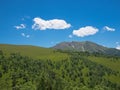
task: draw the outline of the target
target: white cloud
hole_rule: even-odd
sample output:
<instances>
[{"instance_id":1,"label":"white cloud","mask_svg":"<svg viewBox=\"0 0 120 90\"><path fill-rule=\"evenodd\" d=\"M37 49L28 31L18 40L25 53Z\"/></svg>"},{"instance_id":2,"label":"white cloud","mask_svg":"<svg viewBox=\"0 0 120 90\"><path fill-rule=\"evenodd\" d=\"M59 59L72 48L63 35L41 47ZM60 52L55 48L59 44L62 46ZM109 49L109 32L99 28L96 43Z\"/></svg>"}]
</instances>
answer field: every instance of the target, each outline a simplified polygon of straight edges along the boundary
<instances>
[{"instance_id":1,"label":"white cloud","mask_svg":"<svg viewBox=\"0 0 120 90\"><path fill-rule=\"evenodd\" d=\"M73 38L73 36L71 35L67 36L70 38Z\"/></svg>"},{"instance_id":2,"label":"white cloud","mask_svg":"<svg viewBox=\"0 0 120 90\"><path fill-rule=\"evenodd\" d=\"M32 29L39 30L53 29L66 29L71 27L72 26L65 21L66 20L56 19L50 20L46 20L39 18L35 18L33 19L34 23L32 26Z\"/></svg>"},{"instance_id":3,"label":"white cloud","mask_svg":"<svg viewBox=\"0 0 120 90\"><path fill-rule=\"evenodd\" d=\"M23 24L18 25L20 26L14 26L17 30L21 29L25 29L27 27Z\"/></svg>"},{"instance_id":4,"label":"white cloud","mask_svg":"<svg viewBox=\"0 0 120 90\"><path fill-rule=\"evenodd\" d=\"M115 31L115 29L113 28L107 27L109 26L104 26L104 30L111 31Z\"/></svg>"},{"instance_id":5,"label":"white cloud","mask_svg":"<svg viewBox=\"0 0 120 90\"><path fill-rule=\"evenodd\" d=\"M116 49L120 50L120 45L117 45Z\"/></svg>"},{"instance_id":6,"label":"white cloud","mask_svg":"<svg viewBox=\"0 0 120 90\"><path fill-rule=\"evenodd\" d=\"M21 33L22 36L28 38L30 37L30 35L26 35L25 33Z\"/></svg>"},{"instance_id":7,"label":"white cloud","mask_svg":"<svg viewBox=\"0 0 120 90\"><path fill-rule=\"evenodd\" d=\"M117 44L116 49L120 50L120 46L119 42L116 42L116 46Z\"/></svg>"},{"instance_id":8,"label":"white cloud","mask_svg":"<svg viewBox=\"0 0 120 90\"><path fill-rule=\"evenodd\" d=\"M87 27L83 27L77 30L73 30L73 35L80 37L83 37L96 34L99 30L96 28L92 26L85 26Z\"/></svg>"}]
</instances>

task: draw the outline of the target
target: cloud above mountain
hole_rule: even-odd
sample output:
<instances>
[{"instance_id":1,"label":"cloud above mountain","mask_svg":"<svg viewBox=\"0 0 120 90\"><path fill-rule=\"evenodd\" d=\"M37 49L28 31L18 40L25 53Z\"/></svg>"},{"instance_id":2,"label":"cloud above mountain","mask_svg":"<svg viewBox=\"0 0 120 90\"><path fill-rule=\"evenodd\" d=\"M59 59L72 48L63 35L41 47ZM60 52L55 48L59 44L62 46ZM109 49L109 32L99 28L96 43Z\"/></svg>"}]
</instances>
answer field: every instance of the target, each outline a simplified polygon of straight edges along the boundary
<instances>
[{"instance_id":1,"label":"cloud above mountain","mask_svg":"<svg viewBox=\"0 0 120 90\"><path fill-rule=\"evenodd\" d=\"M71 24L67 22L63 19L56 19L46 20L39 17L36 17L32 19L34 23L30 25L30 31L32 26L33 31L34 30L42 30L40 31L49 30L62 30L67 29L71 27ZM78 29L77 30L73 29L71 34L67 36L70 38L73 38L75 36L80 37L84 37L92 35L95 35L98 31L99 33L99 29L95 27L91 26L84 26L86 27L81 27ZM17 30L22 29L26 29L26 25L25 24L21 24L13 27L17 29ZM102 30L111 31L111 32L115 31L115 28L112 28L108 26L104 26ZM24 17L22 21L23 23L24 19ZM22 36L25 36L23 33ZM29 36L30 35L26 36L29 37ZM28 27L27 28L28 30ZM70 32L70 29L69 30Z\"/></svg>"},{"instance_id":2,"label":"cloud above mountain","mask_svg":"<svg viewBox=\"0 0 120 90\"><path fill-rule=\"evenodd\" d=\"M73 30L73 35L77 36L78 37L83 37L96 34L99 30L96 28L92 26L84 26L86 27L82 27L77 30Z\"/></svg>"},{"instance_id":3,"label":"cloud above mountain","mask_svg":"<svg viewBox=\"0 0 120 90\"><path fill-rule=\"evenodd\" d=\"M120 50L120 43L118 42L116 42L116 46L117 44L116 49Z\"/></svg>"},{"instance_id":4,"label":"cloud above mountain","mask_svg":"<svg viewBox=\"0 0 120 90\"><path fill-rule=\"evenodd\" d=\"M71 34L67 37L72 38L73 38L73 34L72 36Z\"/></svg>"},{"instance_id":5,"label":"cloud above mountain","mask_svg":"<svg viewBox=\"0 0 120 90\"><path fill-rule=\"evenodd\" d=\"M37 30L41 30L52 29L56 30L61 29L66 29L71 27L71 24L68 23L64 20L59 19L45 20L41 18L36 17L36 18L33 19L34 23L32 26L32 29Z\"/></svg>"},{"instance_id":6,"label":"cloud above mountain","mask_svg":"<svg viewBox=\"0 0 120 90\"><path fill-rule=\"evenodd\" d=\"M116 49L120 50L120 46L119 44L116 48Z\"/></svg>"}]
</instances>

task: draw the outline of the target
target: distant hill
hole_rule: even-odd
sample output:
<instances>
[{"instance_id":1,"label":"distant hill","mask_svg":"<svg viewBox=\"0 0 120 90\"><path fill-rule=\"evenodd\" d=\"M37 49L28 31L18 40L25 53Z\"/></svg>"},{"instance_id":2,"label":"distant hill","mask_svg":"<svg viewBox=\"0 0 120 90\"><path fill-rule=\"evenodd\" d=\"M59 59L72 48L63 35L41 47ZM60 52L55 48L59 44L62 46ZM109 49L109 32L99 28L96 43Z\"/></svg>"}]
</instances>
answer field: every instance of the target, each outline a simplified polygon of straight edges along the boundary
<instances>
[{"instance_id":1,"label":"distant hill","mask_svg":"<svg viewBox=\"0 0 120 90\"><path fill-rule=\"evenodd\" d=\"M72 51L85 52L86 51L91 53L95 53L95 52L104 54L113 55L120 55L120 50L118 50L114 48L110 48L102 46L92 42L88 41L80 42L73 41L71 42L63 42L58 44L51 48L56 49L65 50Z\"/></svg>"},{"instance_id":2,"label":"distant hill","mask_svg":"<svg viewBox=\"0 0 120 90\"><path fill-rule=\"evenodd\" d=\"M64 53L57 52L54 50L53 49L40 47L28 45L16 45L4 44L0 44L0 50L2 50L8 57L10 53L19 53L23 56L28 56L35 59L48 59L57 60L61 59L69 57L68 56L68 55Z\"/></svg>"}]
</instances>

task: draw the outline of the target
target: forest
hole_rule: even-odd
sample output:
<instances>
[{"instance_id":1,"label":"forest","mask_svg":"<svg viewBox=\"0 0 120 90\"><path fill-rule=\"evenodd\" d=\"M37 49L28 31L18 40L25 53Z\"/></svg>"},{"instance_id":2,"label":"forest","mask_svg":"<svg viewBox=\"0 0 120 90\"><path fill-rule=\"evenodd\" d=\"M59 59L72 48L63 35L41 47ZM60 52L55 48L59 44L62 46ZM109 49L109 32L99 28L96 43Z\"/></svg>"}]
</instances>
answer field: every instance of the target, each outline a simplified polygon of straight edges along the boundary
<instances>
[{"instance_id":1,"label":"forest","mask_svg":"<svg viewBox=\"0 0 120 90\"><path fill-rule=\"evenodd\" d=\"M120 90L120 72L119 68L120 62L120 57L118 56L110 56L104 55L97 53L93 53L93 54L86 52L81 52L55 51L54 53L60 52L63 53L67 53L69 56L69 58L61 59L61 58L57 60L48 59L36 59L21 55L20 53L12 53L8 56L3 52L5 51L0 50L0 90ZM118 67L115 67L115 68L111 65L114 65Z\"/></svg>"}]
</instances>

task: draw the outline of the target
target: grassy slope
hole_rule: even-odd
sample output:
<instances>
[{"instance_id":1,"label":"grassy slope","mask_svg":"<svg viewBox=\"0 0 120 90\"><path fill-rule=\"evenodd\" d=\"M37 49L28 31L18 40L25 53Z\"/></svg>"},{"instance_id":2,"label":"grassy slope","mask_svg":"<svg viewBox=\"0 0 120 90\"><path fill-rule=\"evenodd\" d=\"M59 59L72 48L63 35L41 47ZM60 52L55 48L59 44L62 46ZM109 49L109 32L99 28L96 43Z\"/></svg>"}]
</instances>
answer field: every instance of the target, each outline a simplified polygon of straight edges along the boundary
<instances>
[{"instance_id":1,"label":"grassy slope","mask_svg":"<svg viewBox=\"0 0 120 90\"><path fill-rule=\"evenodd\" d=\"M105 66L113 70L114 71L120 72L120 58L116 60L113 60L112 58L98 57L88 57L88 59L92 61ZM104 77L107 78L113 82L116 82L120 84L120 76L110 75L111 76L107 75Z\"/></svg>"},{"instance_id":2,"label":"grassy slope","mask_svg":"<svg viewBox=\"0 0 120 90\"><path fill-rule=\"evenodd\" d=\"M115 71L119 71L120 73L120 58L116 60L113 60L112 58L98 57L90 57L92 56L88 57L91 61L96 62L105 66L109 68L110 68Z\"/></svg>"},{"instance_id":3,"label":"grassy slope","mask_svg":"<svg viewBox=\"0 0 120 90\"><path fill-rule=\"evenodd\" d=\"M3 50L7 56L11 53L19 53L24 56L28 56L35 59L46 59L59 60L63 59L68 58L68 55L63 53L57 52L54 51L54 50L46 48L39 47L27 45L14 45L0 44L0 50Z\"/></svg>"},{"instance_id":4,"label":"grassy slope","mask_svg":"<svg viewBox=\"0 0 120 90\"><path fill-rule=\"evenodd\" d=\"M60 60L65 59L70 57L68 55L64 53L56 52L54 50L46 48L32 46L24 45L10 45L0 44L0 50L3 50L7 56L8 55L11 53L18 53L18 51L21 55L25 56L28 56L34 59L44 59L42 60L47 59L56 60ZM90 57L86 57L84 58L89 58L87 59L92 61L93 62L97 62L95 63L100 64L107 67L108 68L112 69L114 71L118 71L120 74L120 58L117 59L119 60L117 60L110 58L102 57L88 56ZM111 75L106 75L103 77L107 79L108 80L109 80L114 83L120 84L120 77L118 74L117 76L113 74ZM85 79L85 84L88 80L89 82L89 78L86 75L88 71L89 73L89 69L86 67L82 70L84 81Z\"/></svg>"},{"instance_id":5,"label":"grassy slope","mask_svg":"<svg viewBox=\"0 0 120 90\"><path fill-rule=\"evenodd\" d=\"M54 50L45 48L38 47L25 45L10 45L0 44L0 51L1 49L6 53L4 54L9 55L11 53L19 53L24 56L30 56L31 58L38 59L47 59L56 60L60 60L65 59L70 57L68 55L64 53L56 52ZM118 60L114 60L113 62L112 58L99 57L89 56L88 59L92 61L105 66L112 69L113 71L117 71L120 72L120 57ZM113 76L115 75L111 76L112 75L108 76L106 74L105 78L107 78L111 81L117 83L119 83L120 85L120 76ZM86 69L81 72L84 72L85 73L87 69L88 72L87 67Z\"/></svg>"}]
</instances>

